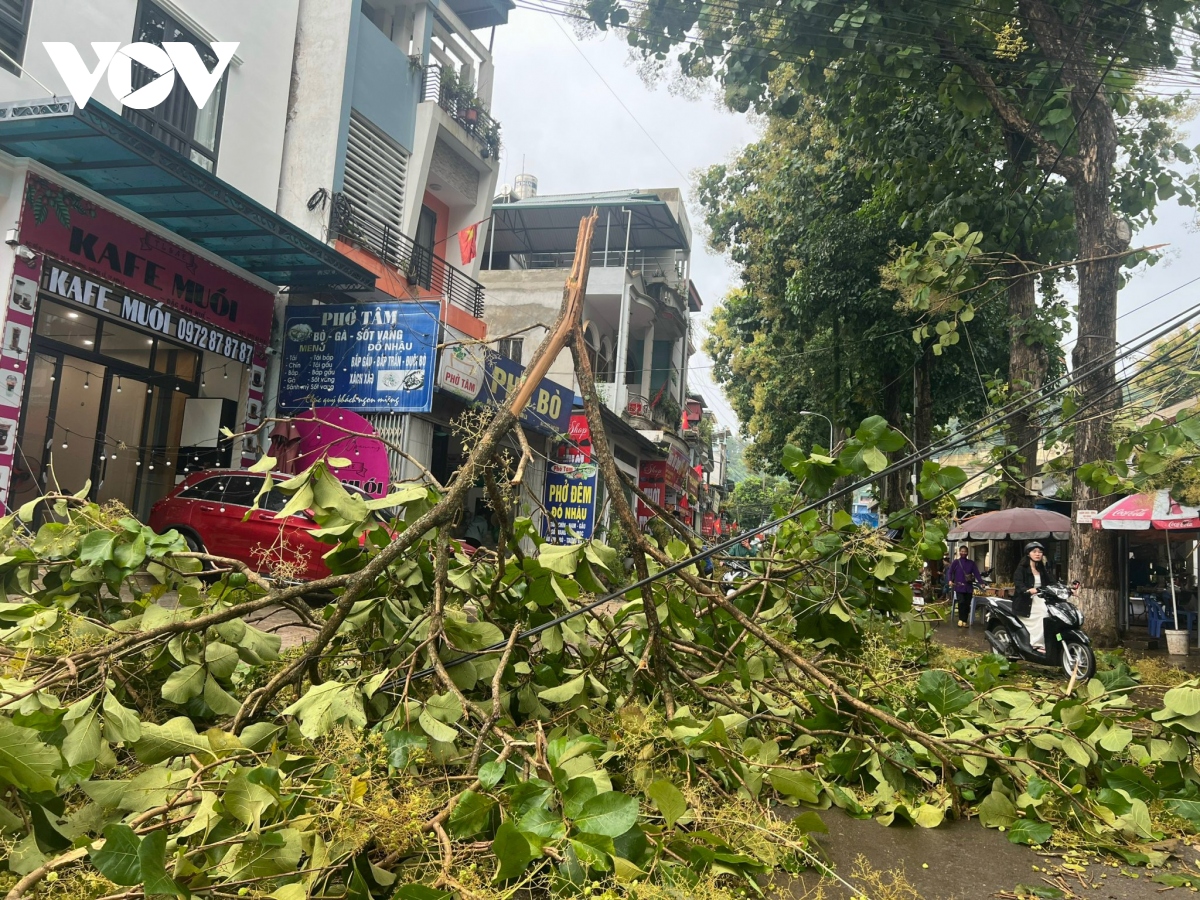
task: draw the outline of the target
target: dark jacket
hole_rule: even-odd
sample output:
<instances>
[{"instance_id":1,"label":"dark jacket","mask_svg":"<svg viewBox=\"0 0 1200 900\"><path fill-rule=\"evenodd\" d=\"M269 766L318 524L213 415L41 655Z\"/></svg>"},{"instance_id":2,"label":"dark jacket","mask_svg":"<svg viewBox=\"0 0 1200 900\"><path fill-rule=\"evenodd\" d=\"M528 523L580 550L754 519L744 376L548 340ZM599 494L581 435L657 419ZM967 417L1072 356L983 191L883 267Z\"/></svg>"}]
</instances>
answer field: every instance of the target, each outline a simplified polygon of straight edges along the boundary
<instances>
[{"instance_id":1,"label":"dark jacket","mask_svg":"<svg viewBox=\"0 0 1200 900\"><path fill-rule=\"evenodd\" d=\"M1025 557L1018 566L1013 577L1014 586L1013 607L1015 614L1022 617L1028 617L1032 608L1032 598L1029 592L1034 586L1033 574L1031 570L1029 557ZM1037 564L1041 579L1041 583L1043 588L1051 583L1051 571L1045 560Z\"/></svg>"}]
</instances>

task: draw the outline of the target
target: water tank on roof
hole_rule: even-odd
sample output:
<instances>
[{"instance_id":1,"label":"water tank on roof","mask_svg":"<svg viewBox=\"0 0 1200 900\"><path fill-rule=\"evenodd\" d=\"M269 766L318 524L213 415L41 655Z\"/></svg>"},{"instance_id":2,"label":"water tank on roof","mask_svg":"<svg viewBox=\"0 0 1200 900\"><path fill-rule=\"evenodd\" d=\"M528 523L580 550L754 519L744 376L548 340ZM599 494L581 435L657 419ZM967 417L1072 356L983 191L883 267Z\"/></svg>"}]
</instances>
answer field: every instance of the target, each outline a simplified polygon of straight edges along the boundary
<instances>
[{"instance_id":1,"label":"water tank on roof","mask_svg":"<svg viewBox=\"0 0 1200 900\"><path fill-rule=\"evenodd\" d=\"M512 186L508 184L504 184L500 188L494 199L493 203L511 203L515 198Z\"/></svg>"},{"instance_id":2,"label":"water tank on roof","mask_svg":"<svg viewBox=\"0 0 1200 900\"><path fill-rule=\"evenodd\" d=\"M538 183L536 176L527 173L517 174L514 183L514 193L517 200L525 200L536 196Z\"/></svg>"}]
</instances>

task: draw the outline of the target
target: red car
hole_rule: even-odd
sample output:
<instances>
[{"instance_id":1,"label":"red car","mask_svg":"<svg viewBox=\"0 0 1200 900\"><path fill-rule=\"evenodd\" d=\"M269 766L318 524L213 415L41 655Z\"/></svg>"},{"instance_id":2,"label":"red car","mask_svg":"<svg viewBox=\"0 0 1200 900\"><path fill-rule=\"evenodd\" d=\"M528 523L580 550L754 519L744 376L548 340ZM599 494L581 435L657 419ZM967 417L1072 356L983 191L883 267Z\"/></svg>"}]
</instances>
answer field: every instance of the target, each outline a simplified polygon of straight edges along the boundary
<instances>
[{"instance_id":1,"label":"red car","mask_svg":"<svg viewBox=\"0 0 1200 900\"><path fill-rule=\"evenodd\" d=\"M149 524L158 534L175 528L193 550L236 559L265 574L280 574L286 581L307 581L327 577L330 573L322 557L334 546L312 537L310 531L319 527L306 513L276 519L289 498L275 488L263 498L259 508L247 515L263 485L265 475L235 470L209 470L191 474L151 508Z\"/></svg>"}]
</instances>

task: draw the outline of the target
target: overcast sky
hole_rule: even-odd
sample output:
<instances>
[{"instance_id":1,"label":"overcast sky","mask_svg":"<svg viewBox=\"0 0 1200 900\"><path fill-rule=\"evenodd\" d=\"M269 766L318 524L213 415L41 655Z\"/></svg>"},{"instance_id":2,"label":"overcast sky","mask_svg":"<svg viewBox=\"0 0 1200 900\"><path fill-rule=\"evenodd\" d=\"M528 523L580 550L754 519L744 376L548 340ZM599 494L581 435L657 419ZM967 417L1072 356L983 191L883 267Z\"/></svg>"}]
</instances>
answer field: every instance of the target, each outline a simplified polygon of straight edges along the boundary
<instances>
[{"instance_id":1,"label":"overcast sky","mask_svg":"<svg viewBox=\"0 0 1200 900\"><path fill-rule=\"evenodd\" d=\"M510 14L509 24L497 29L494 48L496 71L492 110L502 127L501 183L510 183L523 167L539 179L539 193L547 194L679 186L689 201L689 216L694 234L691 274L705 305L702 323L737 279L728 261L708 250L698 210L691 204L695 172L726 160L757 137L757 127L745 117L724 111L710 98L691 100L676 96L664 86L649 89L629 62L629 47L614 35L578 40L570 23L546 14L517 9ZM703 395L723 425L737 429L737 417L711 379L711 362L699 351L691 360L690 386Z\"/></svg>"},{"instance_id":2,"label":"overcast sky","mask_svg":"<svg viewBox=\"0 0 1200 900\"><path fill-rule=\"evenodd\" d=\"M493 110L502 127L506 158L502 159L501 181L510 182L523 168L538 177L541 194L680 186L691 201L696 171L727 160L759 134L755 122L721 108L711 97L693 101L676 95L663 86L648 88L629 61L629 47L615 35L577 40L571 23L550 15L519 9L512 11L509 24L498 29L495 40L496 73ZM1200 282L1182 286L1200 274L1197 264L1200 236L1194 226L1194 212L1168 200L1159 210L1159 222L1133 237L1135 247L1168 242L1164 259L1152 267L1141 267L1119 297L1118 339L1128 342L1148 328L1200 302ZM708 250L698 210L689 201L689 213L695 234L692 274L705 304L704 321L737 279L728 261ZM692 359L691 386L702 393L725 426L737 427L737 418L711 378L711 362L699 351ZM1200 144L1200 127L1194 122L1187 125L1187 144Z\"/></svg>"}]
</instances>

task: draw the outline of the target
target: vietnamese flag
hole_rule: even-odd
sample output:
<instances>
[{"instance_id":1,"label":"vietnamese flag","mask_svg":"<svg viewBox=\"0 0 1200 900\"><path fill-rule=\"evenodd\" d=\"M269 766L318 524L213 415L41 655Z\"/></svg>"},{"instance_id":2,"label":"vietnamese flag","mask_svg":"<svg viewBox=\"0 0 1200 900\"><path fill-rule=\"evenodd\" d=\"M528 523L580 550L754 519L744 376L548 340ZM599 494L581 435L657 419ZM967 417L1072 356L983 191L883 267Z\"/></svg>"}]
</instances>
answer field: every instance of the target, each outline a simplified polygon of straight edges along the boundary
<instances>
[{"instance_id":1,"label":"vietnamese flag","mask_svg":"<svg viewBox=\"0 0 1200 900\"><path fill-rule=\"evenodd\" d=\"M477 254L477 244L478 226L483 222L477 222L459 232L460 255L462 264L467 265L471 263Z\"/></svg>"}]
</instances>

